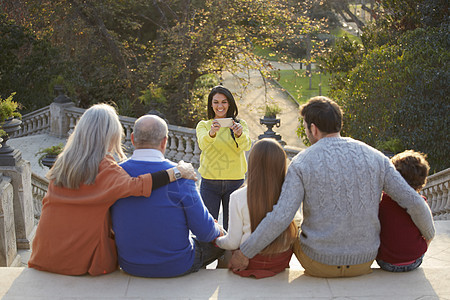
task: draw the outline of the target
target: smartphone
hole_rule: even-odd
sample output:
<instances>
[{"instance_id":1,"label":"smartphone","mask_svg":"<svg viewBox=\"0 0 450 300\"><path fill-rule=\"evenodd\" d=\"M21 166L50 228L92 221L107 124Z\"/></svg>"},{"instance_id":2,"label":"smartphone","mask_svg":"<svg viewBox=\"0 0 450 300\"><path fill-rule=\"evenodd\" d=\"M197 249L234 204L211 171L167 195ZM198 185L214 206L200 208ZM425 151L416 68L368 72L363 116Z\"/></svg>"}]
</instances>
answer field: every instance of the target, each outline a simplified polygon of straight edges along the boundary
<instances>
[{"instance_id":1,"label":"smartphone","mask_svg":"<svg viewBox=\"0 0 450 300\"><path fill-rule=\"evenodd\" d=\"M220 119L215 119L221 126L222 127L231 127L233 124L233 119L231 118L218 118Z\"/></svg>"}]
</instances>

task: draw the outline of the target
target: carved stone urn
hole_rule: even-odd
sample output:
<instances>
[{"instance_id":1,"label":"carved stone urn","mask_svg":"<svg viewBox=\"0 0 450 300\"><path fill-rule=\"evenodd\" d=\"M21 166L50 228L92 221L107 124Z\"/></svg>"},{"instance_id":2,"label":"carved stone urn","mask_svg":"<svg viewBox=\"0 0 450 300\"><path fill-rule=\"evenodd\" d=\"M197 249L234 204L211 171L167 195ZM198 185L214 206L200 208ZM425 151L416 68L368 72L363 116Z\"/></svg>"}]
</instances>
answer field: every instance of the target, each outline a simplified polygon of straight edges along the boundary
<instances>
[{"instance_id":1,"label":"carved stone urn","mask_svg":"<svg viewBox=\"0 0 450 300\"><path fill-rule=\"evenodd\" d=\"M280 127L280 119L277 119L276 116L265 116L262 118L260 118L260 124L264 125L266 126L268 130L264 132L264 133L258 136L258 139L267 138L273 138L275 139L283 145L285 145L285 142L281 140L282 136L273 131L272 127L276 126L277 128Z\"/></svg>"},{"instance_id":2,"label":"carved stone urn","mask_svg":"<svg viewBox=\"0 0 450 300\"><path fill-rule=\"evenodd\" d=\"M47 154L46 156L42 158L41 162L42 164L50 169L54 164L57 158L57 155Z\"/></svg>"}]
</instances>

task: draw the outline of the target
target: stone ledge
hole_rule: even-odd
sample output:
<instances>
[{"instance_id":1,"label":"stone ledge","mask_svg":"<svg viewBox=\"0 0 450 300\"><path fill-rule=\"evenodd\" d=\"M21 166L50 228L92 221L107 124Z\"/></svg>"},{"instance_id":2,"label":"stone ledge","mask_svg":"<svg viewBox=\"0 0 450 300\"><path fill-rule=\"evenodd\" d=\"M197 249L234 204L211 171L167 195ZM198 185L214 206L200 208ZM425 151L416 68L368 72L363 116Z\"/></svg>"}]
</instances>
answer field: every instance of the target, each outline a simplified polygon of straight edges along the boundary
<instances>
[{"instance_id":1,"label":"stone ledge","mask_svg":"<svg viewBox=\"0 0 450 300\"><path fill-rule=\"evenodd\" d=\"M306 276L299 270L287 270L273 277L258 280L250 278L242 278L227 270L202 270L197 273L182 277L167 279L149 279L130 276L118 271L110 274L97 277L85 276L66 276L49 273L26 268L0 268L0 296L4 295L3 300L20 299L131 299L281 299L326 299L339 298L364 299L450 299L450 273L448 268L420 268L414 272L393 274L377 269L371 274L354 278L336 279L323 279Z\"/></svg>"},{"instance_id":2,"label":"stone ledge","mask_svg":"<svg viewBox=\"0 0 450 300\"><path fill-rule=\"evenodd\" d=\"M409 273L389 273L376 268L374 263L372 274L352 278L330 279L313 278L305 275L299 266L291 263L291 268L273 277L262 279L242 278L225 269L207 269L182 277L166 279L153 279L134 277L119 271L106 275L96 277L86 276L67 276L43 272L27 268L0 268L0 298L7 300L46 299L168 299L337 299L373 299L377 300L396 299L450 299L450 221L435 221L437 234L428 251L420 268Z\"/></svg>"}]
</instances>

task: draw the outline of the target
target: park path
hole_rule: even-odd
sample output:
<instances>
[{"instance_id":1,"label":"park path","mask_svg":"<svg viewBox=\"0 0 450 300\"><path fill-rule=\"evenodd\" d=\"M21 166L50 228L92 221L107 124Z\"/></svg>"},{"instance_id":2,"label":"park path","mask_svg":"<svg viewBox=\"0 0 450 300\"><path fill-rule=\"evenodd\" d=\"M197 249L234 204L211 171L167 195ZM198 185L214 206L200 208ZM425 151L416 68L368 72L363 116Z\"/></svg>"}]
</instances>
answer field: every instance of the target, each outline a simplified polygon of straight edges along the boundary
<instances>
[{"instance_id":1,"label":"park path","mask_svg":"<svg viewBox=\"0 0 450 300\"><path fill-rule=\"evenodd\" d=\"M260 119L264 114L265 102L271 102L276 103L283 111L276 116L280 119L280 128L273 128L273 130L282 136L282 140L286 142L287 146L306 148L299 137L298 139L296 131L299 123L298 103L297 104L277 85L268 81L265 87L263 79L258 71L251 70L244 76L250 83L243 89L241 81L237 76L227 72L223 74L223 85L231 90L235 96L239 112L238 117L245 120L247 122L252 140L257 140L259 135L264 133L267 129L266 126L260 124ZM299 64L292 65L294 66L272 62L274 69L299 69Z\"/></svg>"}]
</instances>

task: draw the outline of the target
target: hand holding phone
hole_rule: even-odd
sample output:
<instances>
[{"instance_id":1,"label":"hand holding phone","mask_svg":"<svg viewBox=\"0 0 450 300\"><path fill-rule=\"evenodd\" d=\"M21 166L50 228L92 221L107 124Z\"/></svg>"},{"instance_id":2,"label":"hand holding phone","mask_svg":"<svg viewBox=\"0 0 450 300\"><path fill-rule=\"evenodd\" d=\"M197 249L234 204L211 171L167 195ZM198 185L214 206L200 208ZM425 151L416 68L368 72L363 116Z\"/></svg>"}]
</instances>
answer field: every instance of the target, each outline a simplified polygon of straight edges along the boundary
<instances>
[{"instance_id":1,"label":"hand holding phone","mask_svg":"<svg viewBox=\"0 0 450 300\"><path fill-rule=\"evenodd\" d=\"M219 123L221 127L231 127L233 124L233 119L231 118L219 118L214 120L217 121Z\"/></svg>"}]
</instances>

